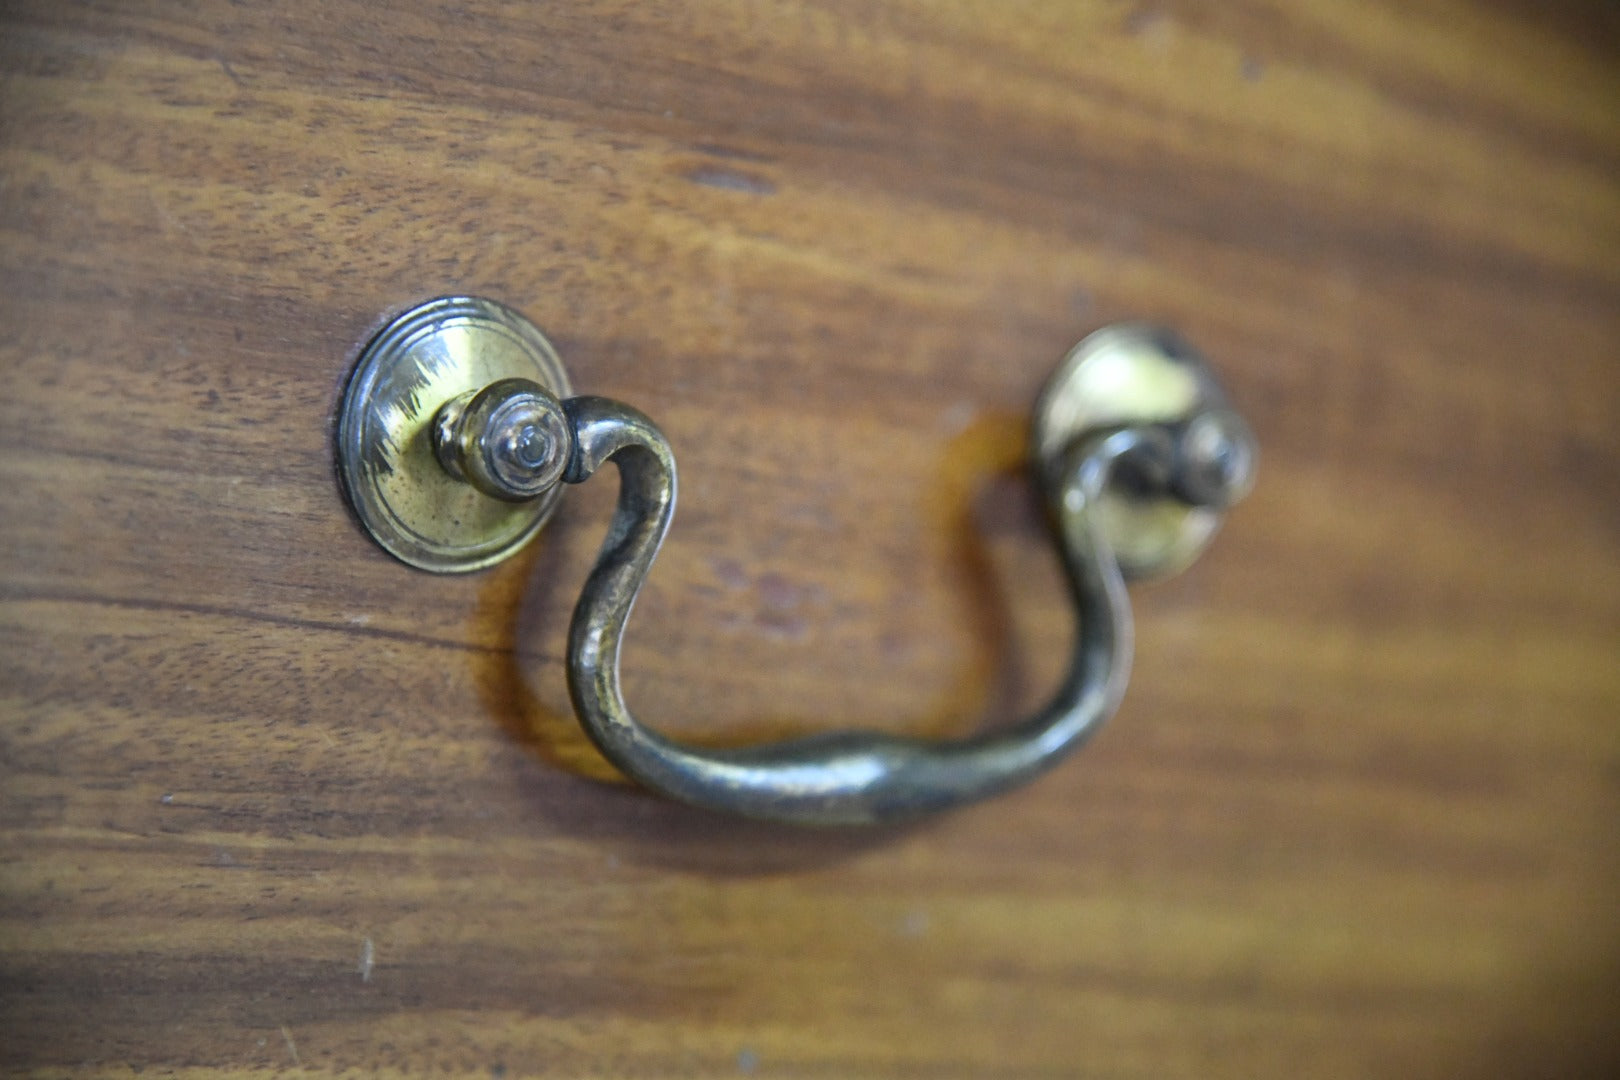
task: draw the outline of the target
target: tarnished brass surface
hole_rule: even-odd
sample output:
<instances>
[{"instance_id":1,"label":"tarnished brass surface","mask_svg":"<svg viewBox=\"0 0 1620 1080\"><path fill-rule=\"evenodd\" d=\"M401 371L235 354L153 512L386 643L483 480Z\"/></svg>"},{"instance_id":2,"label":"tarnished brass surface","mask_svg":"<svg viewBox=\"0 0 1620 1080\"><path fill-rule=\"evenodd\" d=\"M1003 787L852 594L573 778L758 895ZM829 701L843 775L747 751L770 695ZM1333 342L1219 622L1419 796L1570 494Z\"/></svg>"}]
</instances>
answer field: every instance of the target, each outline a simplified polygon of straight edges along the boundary
<instances>
[{"instance_id":1,"label":"tarnished brass surface","mask_svg":"<svg viewBox=\"0 0 1620 1080\"><path fill-rule=\"evenodd\" d=\"M1013 725L959 739L932 741L850 729L735 749L700 748L676 742L641 724L624 701L618 664L625 624L667 532L676 505L677 470L672 447L651 419L628 405L600 397L559 398L560 367L548 385L504 371L488 386L466 387L469 377L507 359L509 341L537 345L518 358L553 357L538 330L507 310L453 298L425 304L389 327L364 355L345 404L344 453L360 455L358 508L380 542L409 562L432 569L470 569L509 554L537 529L558 496L558 482L583 483L610 461L619 468L621 491L606 540L573 611L567 659L570 697L589 738L626 774L674 799L748 817L810 825L864 824L915 816L977 800L1025 782L1086 741L1117 710L1129 678L1133 627L1124 577L1173 572L1192 560L1212 537L1226 509L1252 487L1256 451L1247 425L1230 410L1201 359L1165 330L1127 325L1102 329L1071 350L1038 403L1032 431L1032 467L1047 508L1079 625L1069 672L1047 706ZM414 516L410 544L372 524L367 509ZM471 543L465 548L423 558L422 529ZM488 534L505 546L483 547L486 525L508 529Z\"/></svg>"},{"instance_id":2,"label":"tarnished brass surface","mask_svg":"<svg viewBox=\"0 0 1620 1080\"><path fill-rule=\"evenodd\" d=\"M1193 453L1212 439L1248 460L1226 462L1226 467L1236 469L1244 482L1226 485L1225 499L1235 500L1246 493L1254 471L1254 443L1243 422L1226 408L1224 396L1204 362L1188 345L1167 329L1141 324L1115 324L1090 334L1069 352L1047 384L1034 413L1031 436L1032 455L1044 473L1060 465L1067 447L1123 425L1178 424L1200 419L1184 444ZM1122 483L1110 486L1089 505L1126 579L1150 579L1174 574L1189 565L1213 538L1221 523L1224 506L1208 492L1175 491L1164 485ZM1232 426L1229 439L1221 439L1221 428Z\"/></svg>"},{"instance_id":3,"label":"tarnished brass surface","mask_svg":"<svg viewBox=\"0 0 1620 1080\"><path fill-rule=\"evenodd\" d=\"M505 306L486 299L451 296L428 301L395 318L372 339L359 358L340 407L337 452L340 474L350 501L365 528L386 550L413 566L441 573L477 570L506 558L533 537L556 506L558 490L544 489L535 497L512 501L451 474L437 457L433 431L443 406L508 378L526 380L563 399L570 391L567 376L552 346L531 322Z\"/></svg>"}]
</instances>

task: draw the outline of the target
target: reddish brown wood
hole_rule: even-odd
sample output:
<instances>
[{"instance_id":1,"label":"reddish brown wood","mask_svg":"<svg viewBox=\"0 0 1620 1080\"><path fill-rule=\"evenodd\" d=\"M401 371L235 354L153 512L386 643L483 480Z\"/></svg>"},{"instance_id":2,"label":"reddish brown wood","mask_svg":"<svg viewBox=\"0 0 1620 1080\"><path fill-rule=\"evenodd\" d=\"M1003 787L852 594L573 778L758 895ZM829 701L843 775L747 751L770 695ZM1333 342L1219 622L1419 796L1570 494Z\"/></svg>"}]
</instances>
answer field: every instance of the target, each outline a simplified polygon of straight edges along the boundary
<instances>
[{"instance_id":1,"label":"reddish brown wood","mask_svg":"<svg viewBox=\"0 0 1620 1080\"><path fill-rule=\"evenodd\" d=\"M1607 7L1453 3L855 3L851 2L90 4L11 3L0 31L0 879L0 1067L9 1072L231 1071L492 1076L1571 1076L1614 1068L1620 977L1620 502L1620 37ZM634 401L668 430L683 466L681 511L633 624L625 664L631 702L670 732L720 743L849 724L939 734L1014 715L1053 683L1070 632L1041 523L1015 470L1027 407L1052 364L1085 332L1120 317L1163 319L1204 348L1262 438L1262 483L1206 557L1180 579L1136 591L1140 656L1124 712L1086 752L1035 786L983 807L895 832L805 833L715 820L614 784L571 720L559 664L569 609L607 521L611 483L577 489L533 552L476 579L436 579L391 562L351 522L334 482L329 423L349 361L378 320L420 299L456 290L501 298L547 328L581 389Z\"/></svg>"}]
</instances>

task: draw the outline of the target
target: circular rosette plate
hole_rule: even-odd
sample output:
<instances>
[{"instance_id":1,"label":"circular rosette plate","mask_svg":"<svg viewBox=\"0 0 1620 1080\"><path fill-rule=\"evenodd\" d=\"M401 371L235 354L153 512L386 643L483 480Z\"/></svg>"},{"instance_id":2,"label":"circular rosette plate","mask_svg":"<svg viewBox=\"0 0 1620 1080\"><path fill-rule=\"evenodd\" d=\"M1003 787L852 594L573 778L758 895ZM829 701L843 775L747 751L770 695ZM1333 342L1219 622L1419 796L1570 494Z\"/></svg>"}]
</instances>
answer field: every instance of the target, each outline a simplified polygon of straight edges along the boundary
<instances>
[{"instance_id":1,"label":"circular rosette plate","mask_svg":"<svg viewBox=\"0 0 1620 1080\"><path fill-rule=\"evenodd\" d=\"M1122 428L1184 422L1203 412L1225 408L1225 398L1203 359L1177 336L1163 328L1138 324L1117 324L1092 333L1070 351L1047 384L1037 404L1032 431L1032 456L1046 484L1059 483L1071 448ZM1195 560L1217 532L1225 513L1219 509L1190 505L1169 491L1146 492L1112 483L1092 508L1126 578L1159 578L1179 571Z\"/></svg>"},{"instance_id":2,"label":"circular rosette plate","mask_svg":"<svg viewBox=\"0 0 1620 1080\"><path fill-rule=\"evenodd\" d=\"M498 302L470 297L443 297L418 305L389 322L363 349L348 384L338 415L337 464L348 498L364 527L381 546L407 564L435 572L465 572L487 567L517 551L537 533L557 505L560 487L531 500L516 503L492 497L449 474L435 455L431 431L435 416L445 402L503 379L527 379L561 399L571 396L568 379L554 348L535 325Z\"/></svg>"}]
</instances>

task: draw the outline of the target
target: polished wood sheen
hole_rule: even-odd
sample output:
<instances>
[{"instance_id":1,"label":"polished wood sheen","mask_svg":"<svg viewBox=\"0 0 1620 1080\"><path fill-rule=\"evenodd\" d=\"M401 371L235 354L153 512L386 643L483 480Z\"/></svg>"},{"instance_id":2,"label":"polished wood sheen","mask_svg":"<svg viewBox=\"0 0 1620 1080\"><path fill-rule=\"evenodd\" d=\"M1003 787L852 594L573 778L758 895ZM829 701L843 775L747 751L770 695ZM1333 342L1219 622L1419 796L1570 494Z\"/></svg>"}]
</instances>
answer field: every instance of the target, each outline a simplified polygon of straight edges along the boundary
<instances>
[{"instance_id":1,"label":"polished wood sheen","mask_svg":"<svg viewBox=\"0 0 1620 1080\"><path fill-rule=\"evenodd\" d=\"M1479 1077L1612 1075L1620 1056L1620 31L1612 4L1415 1L478 3L11 2L0 37L0 1072L45 1075L1052 1077ZM1027 790L906 829L816 832L743 824L662 802L612 778L571 719L560 665L567 620L615 497L609 477L573 491L533 549L482 576L437 578L394 562L351 519L334 476L332 418L349 364L388 314L450 291L506 301L546 328L579 390L628 400L658 419L682 464L681 508L628 632L626 696L651 724L714 745L847 725L937 735L1006 720L1050 691L1070 642L1057 567L1020 463L1028 409L1044 377L1082 334L1124 317L1170 323L1206 352L1262 441L1260 484L1197 566L1135 593L1140 652L1123 711L1089 748Z\"/></svg>"}]
</instances>

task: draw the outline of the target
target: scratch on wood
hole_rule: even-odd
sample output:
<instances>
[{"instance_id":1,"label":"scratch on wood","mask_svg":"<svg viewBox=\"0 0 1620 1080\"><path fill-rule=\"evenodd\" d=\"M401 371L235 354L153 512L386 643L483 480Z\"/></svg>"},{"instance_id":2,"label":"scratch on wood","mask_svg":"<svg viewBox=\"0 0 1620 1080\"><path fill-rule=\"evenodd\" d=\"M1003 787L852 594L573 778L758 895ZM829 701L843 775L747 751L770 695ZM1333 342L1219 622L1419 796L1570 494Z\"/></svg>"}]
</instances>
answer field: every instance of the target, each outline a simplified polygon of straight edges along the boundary
<instances>
[{"instance_id":1,"label":"scratch on wood","mask_svg":"<svg viewBox=\"0 0 1620 1080\"><path fill-rule=\"evenodd\" d=\"M772 182L760 176L728 168L712 167L700 167L685 173L687 179L701 185L758 195L770 195L775 193L776 187Z\"/></svg>"},{"instance_id":2,"label":"scratch on wood","mask_svg":"<svg viewBox=\"0 0 1620 1080\"><path fill-rule=\"evenodd\" d=\"M769 162L773 160L771 156L752 151L745 150L714 143L698 143L693 148L699 151L712 156L752 162Z\"/></svg>"},{"instance_id":3,"label":"scratch on wood","mask_svg":"<svg viewBox=\"0 0 1620 1080\"><path fill-rule=\"evenodd\" d=\"M362 982L369 982L374 964L374 947L372 939L368 937L363 940L358 969Z\"/></svg>"},{"instance_id":4,"label":"scratch on wood","mask_svg":"<svg viewBox=\"0 0 1620 1080\"><path fill-rule=\"evenodd\" d=\"M287 1025L280 1025L280 1031L290 1056L295 1067L301 1068L301 1061L298 1054L296 1046Z\"/></svg>"}]
</instances>

